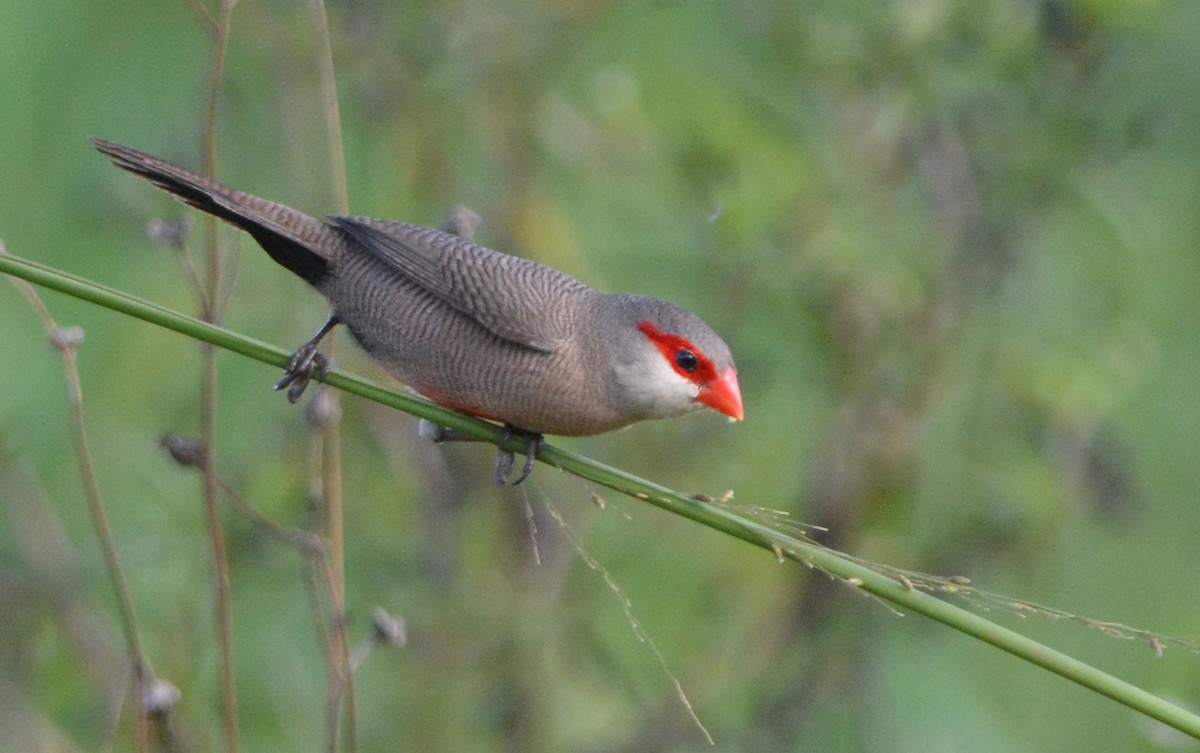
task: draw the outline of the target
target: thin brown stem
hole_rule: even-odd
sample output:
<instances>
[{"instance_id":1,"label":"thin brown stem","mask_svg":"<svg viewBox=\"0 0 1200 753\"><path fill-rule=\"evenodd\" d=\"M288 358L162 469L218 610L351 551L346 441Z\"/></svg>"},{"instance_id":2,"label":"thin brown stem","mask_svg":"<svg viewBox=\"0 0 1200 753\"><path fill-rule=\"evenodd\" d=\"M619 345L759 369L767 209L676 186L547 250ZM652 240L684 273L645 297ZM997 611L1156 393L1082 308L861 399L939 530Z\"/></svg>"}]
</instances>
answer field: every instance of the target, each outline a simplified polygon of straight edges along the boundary
<instances>
[{"instance_id":1,"label":"thin brown stem","mask_svg":"<svg viewBox=\"0 0 1200 753\"><path fill-rule=\"evenodd\" d=\"M336 81L328 19L323 0L311 0L310 4L318 45L318 60L327 133L330 152L335 206L340 214L349 214L348 187Z\"/></svg>"},{"instance_id":2,"label":"thin brown stem","mask_svg":"<svg viewBox=\"0 0 1200 753\"><path fill-rule=\"evenodd\" d=\"M213 553L216 587L216 628L219 651L221 699L225 748L228 753L238 753L239 743L236 687L233 663L233 639L230 578L226 544L220 516L220 485L216 470L217 400L218 375L215 349L207 345L202 352L202 459L203 491L206 520ZM223 0L215 31L202 142L204 170L214 176L217 171L216 127L219 100L234 0ZM208 265L203 318L214 325L220 322L220 313L217 307L221 287L223 260L216 217L209 219Z\"/></svg>"},{"instance_id":3,"label":"thin brown stem","mask_svg":"<svg viewBox=\"0 0 1200 753\"><path fill-rule=\"evenodd\" d=\"M204 283L192 258L191 252L187 242L190 228L186 217L175 221L152 219L147 226L147 232L151 238L173 249L177 254L181 265L197 299L201 302L202 310L206 310L209 305Z\"/></svg>"},{"instance_id":4,"label":"thin brown stem","mask_svg":"<svg viewBox=\"0 0 1200 753\"><path fill-rule=\"evenodd\" d=\"M179 252L180 260L186 274L193 286L198 301L204 311L215 310L214 306L210 301L204 284L193 260L189 247L185 241L180 244Z\"/></svg>"},{"instance_id":5,"label":"thin brown stem","mask_svg":"<svg viewBox=\"0 0 1200 753\"><path fill-rule=\"evenodd\" d=\"M211 13L201 0L187 0L188 5L191 7L197 19L203 27L206 33L215 38L218 33L218 25Z\"/></svg>"},{"instance_id":6,"label":"thin brown stem","mask_svg":"<svg viewBox=\"0 0 1200 753\"><path fill-rule=\"evenodd\" d=\"M136 713L136 750L143 753L148 750L148 717L145 704L145 690L152 677L152 671L143 649L138 622L127 580L123 571L102 497L86 427L81 381L77 365L77 349L83 338L83 330L74 327L60 328L31 284L11 276L9 279L27 301L42 323L50 340L62 358L71 414L72 436L88 509L117 603L131 668L131 677ZM6 252L0 242L0 255Z\"/></svg>"},{"instance_id":7,"label":"thin brown stem","mask_svg":"<svg viewBox=\"0 0 1200 753\"><path fill-rule=\"evenodd\" d=\"M227 480L219 477L219 484L230 506L248 520L255 528L305 556L321 554L326 550L321 536L299 528L286 528L260 512L247 502ZM159 444L180 466L195 470L203 470L203 449L199 441L183 435L168 434L160 437Z\"/></svg>"},{"instance_id":8,"label":"thin brown stem","mask_svg":"<svg viewBox=\"0 0 1200 753\"><path fill-rule=\"evenodd\" d=\"M340 423L335 419L322 424L319 430L322 435L325 501L327 516L327 541L330 549L329 564L329 584L334 617L333 631L336 665L337 695L344 699L346 734L346 749L351 753L357 749L355 698L353 678L350 668L350 650L347 629L345 590L344 539ZM336 402L340 399L334 390L322 387L331 401Z\"/></svg>"},{"instance_id":9,"label":"thin brown stem","mask_svg":"<svg viewBox=\"0 0 1200 753\"><path fill-rule=\"evenodd\" d=\"M306 557L323 555L325 545L320 536L298 528L285 528L261 513L244 500L229 483L222 480L221 486L231 506L245 517L257 528L283 544L295 550Z\"/></svg>"},{"instance_id":10,"label":"thin brown stem","mask_svg":"<svg viewBox=\"0 0 1200 753\"><path fill-rule=\"evenodd\" d=\"M346 623L342 474L339 396L335 391L322 387L317 404L325 406L316 425L321 451L314 459L320 466L321 490L328 550L324 559L332 617L331 641L327 645L330 722L329 742L331 751L337 749L340 710L345 711L346 749L352 753L357 749L355 698ZM349 214L349 204L342 131L328 17L323 0L310 0L314 29L317 39L318 61L332 176L332 188L338 213Z\"/></svg>"},{"instance_id":11,"label":"thin brown stem","mask_svg":"<svg viewBox=\"0 0 1200 753\"><path fill-rule=\"evenodd\" d=\"M328 616L323 622L328 625L324 645L327 670L327 750L331 753L338 750L344 709L347 732L346 741L347 749L353 751L356 744L354 729L353 685L349 665L349 642L346 627L344 580L344 534L341 495L340 407L335 392L322 385L310 407L310 416L314 425L310 466L312 470L311 493L322 511L326 551L320 561L320 580L328 600Z\"/></svg>"}]
</instances>

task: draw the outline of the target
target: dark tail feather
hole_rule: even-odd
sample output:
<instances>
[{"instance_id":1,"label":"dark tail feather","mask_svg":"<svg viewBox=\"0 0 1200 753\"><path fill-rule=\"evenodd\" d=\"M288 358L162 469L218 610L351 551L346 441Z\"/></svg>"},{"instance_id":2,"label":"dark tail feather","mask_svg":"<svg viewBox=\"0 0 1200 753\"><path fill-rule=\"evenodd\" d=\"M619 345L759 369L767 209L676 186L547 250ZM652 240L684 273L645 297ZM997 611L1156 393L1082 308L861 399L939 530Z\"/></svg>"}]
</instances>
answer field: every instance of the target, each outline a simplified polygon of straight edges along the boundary
<instances>
[{"instance_id":1,"label":"dark tail feather","mask_svg":"<svg viewBox=\"0 0 1200 753\"><path fill-rule=\"evenodd\" d=\"M287 207L231 188L143 152L104 139L92 138L92 142L97 149L111 158L118 167L143 177L192 206L217 217L249 233L275 261L316 287L329 273L333 260L330 256L339 248L335 230L320 220Z\"/></svg>"}]
</instances>

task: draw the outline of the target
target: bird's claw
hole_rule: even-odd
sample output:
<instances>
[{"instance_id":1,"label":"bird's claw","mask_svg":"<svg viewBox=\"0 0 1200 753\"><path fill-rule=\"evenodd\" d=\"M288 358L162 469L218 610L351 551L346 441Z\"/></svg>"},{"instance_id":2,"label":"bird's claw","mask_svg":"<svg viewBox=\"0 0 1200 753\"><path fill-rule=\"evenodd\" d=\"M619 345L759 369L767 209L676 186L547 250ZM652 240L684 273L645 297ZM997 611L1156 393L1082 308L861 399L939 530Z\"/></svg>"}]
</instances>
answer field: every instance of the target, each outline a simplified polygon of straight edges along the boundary
<instances>
[{"instance_id":1,"label":"bird's claw","mask_svg":"<svg viewBox=\"0 0 1200 753\"><path fill-rule=\"evenodd\" d=\"M543 435L522 430L510 425L504 425L502 441L497 453L494 480L498 486L515 486L520 484L530 475L544 443ZM435 443L462 441L479 441L474 438L460 432L439 425L423 418L419 424L419 435L423 438ZM522 439L525 443L524 451L526 459L519 476L514 480L510 480L515 466L515 454L503 446L514 438Z\"/></svg>"},{"instance_id":2,"label":"bird's claw","mask_svg":"<svg viewBox=\"0 0 1200 753\"><path fill-rule=\"evenodd\" d=\"M525 448L526 460L519 476L514 480L510 480L515 464L514 452L502 447L498 450L494 478L497 485L502 486L516 486L524 482L531 473L544 441L543 435L523 431L507 425L503 428L505 433L504 439L506 444L510 438L519 437L525 441Z\"/></svg>"},{"instance_id":3,"label":"bird's claw","mask_svg":"<svg viewBox=\"0 0 1200 753\"><path fill-rule=\"evenodd\" d=\"M284 376L273 386L276 391L287 388L287 399L293 404L298 401L310 382L315 378L319 381L323 380L329 371L329 363L327 358L317 350L317 341L307 343L294 353L286 366Z\"/></svg>"},{"instance_id":4,"label":"bird's claw","mask_svg":"<svg viewBox=\"0 0 1200 753\"><path fill-rule=\"evenodd\" d=\"M289 402L296 404L312 379L323 381L329 371L330 366L327 358L318 351L319 342L340 322L335 314L331 314L316 335L298 349L291 357L286 365L284 375L274 386L275 390L288 389L287 395Z\"/></svg>"}]
</instances>

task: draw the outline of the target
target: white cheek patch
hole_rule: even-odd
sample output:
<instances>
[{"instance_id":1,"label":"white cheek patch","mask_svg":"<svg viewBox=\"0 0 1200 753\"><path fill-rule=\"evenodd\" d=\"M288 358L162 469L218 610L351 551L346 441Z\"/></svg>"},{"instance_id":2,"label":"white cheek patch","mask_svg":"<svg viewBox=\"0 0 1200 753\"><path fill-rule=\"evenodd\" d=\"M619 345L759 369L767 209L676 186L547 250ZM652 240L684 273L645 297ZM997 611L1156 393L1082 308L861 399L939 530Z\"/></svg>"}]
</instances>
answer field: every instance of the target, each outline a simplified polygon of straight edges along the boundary
<instances>
[{"instance_id":1,"label":"white cheek patch","mask_svg":"<svg viewBox=\"0 0 1200 753\"><path fill-rule=\"evenodd\" d=\"M703 406L695 400L699 393L699 386L677 373L657 350L648 349L647 357L632 363L617 366L616 375L624 390L627 399L639 406L646 417L663 418L679 415Z\"/></svg>"}]
</instances>

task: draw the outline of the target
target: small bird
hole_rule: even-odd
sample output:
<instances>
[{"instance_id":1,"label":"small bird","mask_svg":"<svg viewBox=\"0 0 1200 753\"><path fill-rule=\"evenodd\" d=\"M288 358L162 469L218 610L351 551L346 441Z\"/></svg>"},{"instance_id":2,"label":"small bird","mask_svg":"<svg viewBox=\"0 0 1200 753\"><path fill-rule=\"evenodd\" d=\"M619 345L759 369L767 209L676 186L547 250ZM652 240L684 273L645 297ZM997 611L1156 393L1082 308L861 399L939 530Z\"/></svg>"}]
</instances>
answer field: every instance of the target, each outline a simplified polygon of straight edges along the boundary
<instances>
[{"instance_id":1,"label":"small bird","mask_svg":"<svg viewBox=\"0 0 1200 753\"><path fill-rule=\"evenodd\" d=\"M744 409L732 356L726 343L696 315L672 303L645 296L602 293L553 268L477 245L469 240L479 219L461 208L443 230L402 222L350 216L313 217L281 204L241 192L143 152L99 138L92 143L119 167L141 176L190 205L249 233L272 259L306 281L328 300L332 314L316 336L297 351L275 389L288 388L289 399L295 403L311 378L323 376L328 364L317 350L320 340L341 322L365 351L396 379L437 404L502 424L511 435L525 438L527 461L515 485L529 475L544 434L582 436L612 431L643 420L677 416L705 406L740 421ZM513 454L502 451L497 462L496 483L506 483L512 472Z\"/></svg>"}]
</instances>

